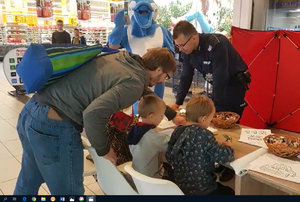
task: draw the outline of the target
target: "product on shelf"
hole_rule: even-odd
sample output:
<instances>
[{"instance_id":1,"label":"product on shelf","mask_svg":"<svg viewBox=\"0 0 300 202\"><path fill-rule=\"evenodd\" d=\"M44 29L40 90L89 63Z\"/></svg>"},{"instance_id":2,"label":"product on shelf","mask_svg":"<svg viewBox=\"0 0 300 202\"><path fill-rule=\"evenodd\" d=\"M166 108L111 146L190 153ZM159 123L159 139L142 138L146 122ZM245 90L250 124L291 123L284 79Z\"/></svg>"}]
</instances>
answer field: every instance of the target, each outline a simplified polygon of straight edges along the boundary
<instances>
[{"instance_id":1,"label":"product on shelf","mask_svg":"<svg viewBox=\"0 0 300 202\"><path fill-rule=\"evenodd\" d=\"M110 3L110 9L111 21L112 23L117 12L123 9L125 7L123 6L125 5L121 4Z\"/></svg>"},{"instance_id":2,"label":"product on shelf","mask_svg":"<svg viewBox=\"0 0 300 202\"><path fill-rule=\"evenodd\" d=\"M52 0L37 0L36 3L37 16L40 17L52 17L53 13L52 8Z\"/></svg>"},{"instance_id":3,"label":"product on shelf","mask_svg":"<svg viewBox=\"0 0 300 202\"><path fill-rule=\"evenodd\" d=\"M77 4L77 16L79 20L89 20L91 17L90 1L78 1Z\"/></svg>"},{"instance_id":4,"label":"product on shelf","mask_svg":"<svg viewBox=\"0 0 300 202\"><path fill-rule=\"evenodd\" d=\"M27 44L28 31L28 27L27 24L23 24L7 23L6 28L5 26L6 32L6 39L5 43L13 44L17 44L21 43L23 44Z\"/></svg>"}]
</instances>

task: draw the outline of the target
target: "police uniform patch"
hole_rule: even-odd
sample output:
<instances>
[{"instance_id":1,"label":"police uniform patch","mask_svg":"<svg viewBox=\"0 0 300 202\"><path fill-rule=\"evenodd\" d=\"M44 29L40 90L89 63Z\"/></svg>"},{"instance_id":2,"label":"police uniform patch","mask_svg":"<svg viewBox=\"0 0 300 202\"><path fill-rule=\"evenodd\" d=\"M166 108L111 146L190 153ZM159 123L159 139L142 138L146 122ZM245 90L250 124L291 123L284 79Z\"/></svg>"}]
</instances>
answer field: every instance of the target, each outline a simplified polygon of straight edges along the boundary
<instances>
[{"instance_id":1,"label":"police uniform patch","mask_svg":"<svg viewBox=\"0 0 300 202\"><path fill-rule=\"evenodd\" d=\"M212 46L210 44L207 50L210 52L212 50Z\"/></svg>"},{"instance_id":2,"label":"police uniform patch","mask_svg":"<svg viewBox=\"0 0 300 202\"><path fill-rule=\"evenodd\" d=\"M212 82L213 80L213 74L209 73L208 72L205 76L205 80L209 81L207 82Z\"/></svg>"}]
</instances>

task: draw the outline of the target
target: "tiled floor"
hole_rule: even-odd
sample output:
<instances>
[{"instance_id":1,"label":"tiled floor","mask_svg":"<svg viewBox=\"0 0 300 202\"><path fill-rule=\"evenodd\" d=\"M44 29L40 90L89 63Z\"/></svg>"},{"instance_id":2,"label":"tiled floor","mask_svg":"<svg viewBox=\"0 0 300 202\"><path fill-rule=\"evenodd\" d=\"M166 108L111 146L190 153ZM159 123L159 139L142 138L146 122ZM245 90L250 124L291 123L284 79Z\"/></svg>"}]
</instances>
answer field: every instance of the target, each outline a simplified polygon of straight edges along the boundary
<instances>
[{"instance_id":1,"label":"tiled floor","mask_svg":"<svg viewBox=\"0 0 300 202\"><path fill-rule=\"evenodd\" d=\"M14 90L14 88L10 86L3 72L3 63L0 62L0 132L1 130L0 139L0 194L11 195L13 192L21 165L22 153L22 148L18 136L16 129L17 121L19 113L23 107L25 102L28 98L24 96L14 97L8 94L8 91ZM95 180L92 176L84 177L85 195L102 195L103 193ZM165 94L164 99L167 104L171 104L175 102L175 100L171 90L171 88L165 88ZM94 169L94 164L84 158L84 171L89 171ZM46 195L50 194L50 193L45 183L40 187L39 194L41 195ZM228 184L233 187L234 180L231 180ZM85 156L89 153L85 150Z\"/></svg>"}]
</instances>

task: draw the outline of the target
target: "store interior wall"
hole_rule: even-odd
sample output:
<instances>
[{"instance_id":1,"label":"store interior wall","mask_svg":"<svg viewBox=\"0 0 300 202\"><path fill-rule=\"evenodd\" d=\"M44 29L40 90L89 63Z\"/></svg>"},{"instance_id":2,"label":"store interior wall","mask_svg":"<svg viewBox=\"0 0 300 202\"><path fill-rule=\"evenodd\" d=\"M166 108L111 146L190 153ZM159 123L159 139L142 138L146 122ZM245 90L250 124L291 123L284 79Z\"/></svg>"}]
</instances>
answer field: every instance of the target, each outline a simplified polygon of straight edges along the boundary
<instances>
[{"instance_id":1,"label":"store interior wall","mask_svg":"<svg viewBox=\"0 0 300 202\"><path fill-rule=\"evenodd\" d=\"M263 31L269 28L273 28L290 29L300 28L300 10L296 8L285 8L269 9L270 0L235 0L234 3L233 22L233 26L240 27L240 28L256 30Z\"/></svg>"},{"instance_id":2,"label":"store interior wall","mask_svg":"<svg viewBox=\"0 0 300 202\"><path fill-rule=\"evenodd\" d=\"M253 0L253 5L252 22L251 29L254 30L265 30L266 26L267 15L269 6L269 0Z\"/></svg>"},{"instance_id":3,"label":"store interior wall","mask_svg":"<svg viewBox=\"0 0 300 202\"><path fill-rule=\"evenodd\" d=\"M288 29L294 29L299 27L300 25L300 21L299 12L291 12L291 9L269 9L267 23L267 27L281 28Z\"/></svg>"},{"instance_id":4,"label":"store interior wall","mask_svg":"<svg viewBox=\"0 0 300 202\"><path fill-rule=\"evenodd\" d=\"M232 25L241 28L246 29L250 29L251 27L252 6L252 4L253 0L234 0L233 7L233 18Z\"/></svg>"},{"instance_id":5,"label":"store interior wall","mask_svg":"<svg viewBox=\"0 0 300 202\"><path fill-rule=\"evenodd\" d=\"M293 29L297 27L294 26L300 27L300 16L299 12L295 13L297 12L289 12L287 15L287 16L289 19L289 20L288 24L289 28Z\"/></svg>"},{"instance_id":6,"label":"store interior wall","mask_svg":"<svg viewBox=\"0 0 300 202\"><path fill-rule=\"evenodd\" d=\"M287 13L278 11L280 9L271 9L268 11L267 18L267 23L266 28L271 27L277 28L281 28L286 27L286 26L289 22L287 15Z\"/></svg>"}]
</instances>

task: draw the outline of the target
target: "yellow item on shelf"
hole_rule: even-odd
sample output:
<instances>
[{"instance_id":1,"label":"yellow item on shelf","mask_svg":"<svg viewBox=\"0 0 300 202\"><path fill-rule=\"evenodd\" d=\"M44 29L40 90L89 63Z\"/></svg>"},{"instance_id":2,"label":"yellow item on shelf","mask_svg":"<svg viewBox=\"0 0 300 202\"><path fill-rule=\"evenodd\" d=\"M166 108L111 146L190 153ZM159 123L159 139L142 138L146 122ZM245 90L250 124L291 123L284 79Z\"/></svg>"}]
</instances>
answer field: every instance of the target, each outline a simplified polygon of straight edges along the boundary
<instances>
[{"instance_id":1,"label":"yellow item on shelf","mask_svg":"<svg viewBox=\"0 0 300 202\"><path fill-rule=\"evenodd\" d=\"M69 25L77 25L77 18L69 18Z\"/></svg>"}]
</instances>

